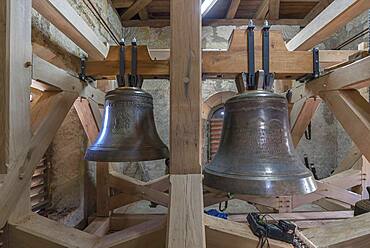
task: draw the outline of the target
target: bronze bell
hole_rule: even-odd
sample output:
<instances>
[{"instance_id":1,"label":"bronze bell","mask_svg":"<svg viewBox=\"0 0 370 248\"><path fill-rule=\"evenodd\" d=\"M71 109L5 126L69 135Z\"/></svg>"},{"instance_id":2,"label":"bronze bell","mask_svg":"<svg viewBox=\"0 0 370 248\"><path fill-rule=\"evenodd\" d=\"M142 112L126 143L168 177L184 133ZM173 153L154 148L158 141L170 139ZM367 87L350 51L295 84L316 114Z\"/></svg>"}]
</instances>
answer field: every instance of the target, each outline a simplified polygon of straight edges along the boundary
<instances>
[{"instance_id":1,"label":"bronze bell","mask_svg":"<svg viewBox=\"0 0 370 248\"><path fill-rule=\"evenodd\" d=\"M315 191L317 187L312 174L302 163L293 145L289 126L287 101L283 96L263 90L254 90L236 96L228 100L225 104L224 122L220 146L213 160L205 168L205 185L227 192L253 195L274 196L283 195L306 194Z\"/></svg>"},{"instance_id":2,"label":"bronze bell","mask_svg":"<svg viewBox=\"0 0 370 248\"><path fill-rule=\"evenodd\" d=\"M103 121L103 126L94 144L91 145L86 152L85 159L91 161L114 162L144 161L168 158L169 154L167 146L163 143L158 134L156 128L153 115L153 99L151 95L140 88L134 87L121 87L107 93L105 101L105 109Z\"/></svg>"}]
</instances>

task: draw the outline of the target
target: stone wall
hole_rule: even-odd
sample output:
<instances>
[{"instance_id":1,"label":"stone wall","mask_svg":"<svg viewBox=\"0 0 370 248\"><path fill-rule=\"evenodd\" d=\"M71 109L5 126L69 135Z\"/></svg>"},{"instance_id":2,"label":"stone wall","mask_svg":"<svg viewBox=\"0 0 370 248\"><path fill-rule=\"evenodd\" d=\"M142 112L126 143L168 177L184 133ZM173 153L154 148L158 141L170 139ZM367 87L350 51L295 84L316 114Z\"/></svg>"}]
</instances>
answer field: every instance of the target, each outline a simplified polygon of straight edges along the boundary
<instances>
[{"instance_id":1,"label":"stone wall","mask_svg":"<svg viewBox=\"0 0 370 248\"><path fill-rule=\"evenodd\" d=\"M51 187L51 206L48 210L48 217L73 227L94 211L95 197L95 191L94 187L95 177L95 163L87 163L84 159L84 154L88 141L75 109L72 107L58 132L57 133L51 145L52 156ZM33 44L42 44L54 51L59 51L58 55L66 60L70 59L68 52L79 57L86 54L83 51L53 25L33 9L32 16ZM111 44L115 44L112 35L107 31L91 9L90 10L83 0L69 0L67 1L95 32L102 41ZM121 38L122 32L122 28L119 17L111 6L108 0L92 0L100 15L109 25L116 37Z\"/></svg>"}]
</instances>

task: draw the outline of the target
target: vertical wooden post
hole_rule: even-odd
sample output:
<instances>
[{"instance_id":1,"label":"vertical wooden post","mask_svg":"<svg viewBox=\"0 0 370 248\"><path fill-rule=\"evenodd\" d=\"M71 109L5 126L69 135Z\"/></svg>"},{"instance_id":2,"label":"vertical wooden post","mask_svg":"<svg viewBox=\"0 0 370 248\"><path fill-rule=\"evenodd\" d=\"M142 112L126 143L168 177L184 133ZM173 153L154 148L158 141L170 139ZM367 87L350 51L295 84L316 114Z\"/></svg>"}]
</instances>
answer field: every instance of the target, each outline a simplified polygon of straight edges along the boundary
<instances>
[{"instance_id":1,"label":"vertical wooden post","mask_svg":"<svg viewBox=\"0 0 370 248\"><path fill-rule=\"evenodd\" d=\"M0 129L2 133L0 136L0 174L11 173L18 173L18 178L22 177L23 173L22 167L17 171L19 167L15 166L25 159L31 138L30 109L30 95L32 55L31 38L31 0L0 0L0 56L2 60L0 63ZM12 217L16 219L30 210L30 206L29 189L21 193L23 198L18 204ZM13 211L11 203L9 203L8 208L0 210L4 213ZM14 186L18 182L14 180ZM14 192L8 192L8 194L14 194ZM2 223L0 223L0 228L2 227ZM4 180L7 180L5 175Z\"/></svg>"},{"instance_id":2,"label":"vertical wooden post","mask_svg":"<svg viewBox=\"0 0 370 248\"><path fill-rule=\"evenodd\" d=\"M94 142L98 135L101 125L101 118L99 110L97 105L92 102L85 99L78 99L74 105L75 107L90 143ZM96 162L96 178L97 210L97 216L102 217L109 216L109 187L108 183L109 167L109 163L105 162Z\"/></svg>"},{"instance_id":3,"label":"vertical wooden post","mask_svg":"<svg viewBox=\"0 0 370 248\"><path fill-rule=\"evenodd\" d=\"M171 0L171 25L172 29L171 58L171 70L170 77L171 83L170 98L170 145L171 149L170 162L170 197L167 240L167 248L191 248L196 247L205 248L205 233L203 221L203 198L201 168L201 86L201 15L200 11L201 0Z\"/></svg>"},{"instance_id":4,"label":"vertical wooden post","mask_svg":"<svg viewBox=\"0 0 370 248\"><path fill-rule=\"evenodd\" d=\"M29 100L30 96L31 72L32 51L31 42L31 0L24 1L18 0L0 0L0 56L2 60L0 63L0 130L5 135L0 135L0 174L6 173L8 167L11 168L25 151L29 142L31 137L30 124L30 104Z\"/></svg>"}]
</instances>

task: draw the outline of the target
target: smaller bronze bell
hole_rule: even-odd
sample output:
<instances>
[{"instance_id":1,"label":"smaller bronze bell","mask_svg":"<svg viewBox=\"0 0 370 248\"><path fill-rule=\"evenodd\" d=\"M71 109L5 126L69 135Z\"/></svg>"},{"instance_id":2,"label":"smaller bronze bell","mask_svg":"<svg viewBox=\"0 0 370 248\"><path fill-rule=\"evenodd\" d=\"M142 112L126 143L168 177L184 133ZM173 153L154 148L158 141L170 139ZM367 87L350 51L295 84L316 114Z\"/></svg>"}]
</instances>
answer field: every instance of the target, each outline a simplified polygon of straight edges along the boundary
<instances>
[{"instance_id":1,"label":"smaller bronze bell","mask_svg":"<svg viewBox=\"0 0 370 248\"><path fill-rule=\"evenodd\" d=\"M153 115L153 99L151 95L140 88L134 87L121 87L107 93L105 101L105 109L103 121L103 126L96 141L88 149L85 156L85 160L108 162L119 162L142 161L164 159L169 157L169 152L167 146L163 143L158 134L156 128Z\"/></svg>"}]
</instances>

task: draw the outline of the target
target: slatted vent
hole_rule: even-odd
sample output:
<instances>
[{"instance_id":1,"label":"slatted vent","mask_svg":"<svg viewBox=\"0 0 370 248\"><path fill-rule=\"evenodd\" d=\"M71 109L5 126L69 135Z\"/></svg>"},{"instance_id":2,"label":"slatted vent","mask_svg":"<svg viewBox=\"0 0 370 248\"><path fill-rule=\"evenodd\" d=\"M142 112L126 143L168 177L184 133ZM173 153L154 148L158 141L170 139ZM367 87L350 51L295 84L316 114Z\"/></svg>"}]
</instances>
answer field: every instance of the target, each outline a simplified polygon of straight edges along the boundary
<instances>
[{"instance_id":1,"label":"slatted vent","mask_svg":"<svg viewBox=\"0 0 370 248\"><path fill-rule=\"evenodd\" d=\"M208 138L209 142L208 149L208 162L212 160L217 151L219 147L222 133L223 121L224 111L224 107L223 106L216 108L216 109L212 114L209 120L209 125L208 129L209 133Z\"/></svg>"},{"instance_id":2,"label":"slatted vent","mask_svg":"<svg viewBox=\"0 0 370 248\"><path fill-rule=\"evenodd\" d=\"M45 155L36 168L32 177L31 184L31 201L32 211L37 212L42 213L49 204L50 203L49 190L49 181L50 175L49 177L50 169L50 163Z\"/></svg>"}]
</instances>

